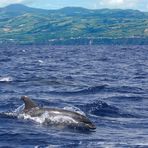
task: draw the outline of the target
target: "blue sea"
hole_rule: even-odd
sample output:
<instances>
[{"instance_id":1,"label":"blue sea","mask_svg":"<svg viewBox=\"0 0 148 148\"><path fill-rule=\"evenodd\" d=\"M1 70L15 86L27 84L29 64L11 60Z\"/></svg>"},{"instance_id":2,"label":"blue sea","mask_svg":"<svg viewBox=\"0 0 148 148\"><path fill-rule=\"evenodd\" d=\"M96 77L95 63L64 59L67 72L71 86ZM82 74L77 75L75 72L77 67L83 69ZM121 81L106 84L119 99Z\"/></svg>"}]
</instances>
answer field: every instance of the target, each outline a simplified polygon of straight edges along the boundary
<instances>
[{"instance_id":1,"label":"blue sea","mask_svg":"<svg viewBox=\"0 0 148 148\"><path fill-rule=\"evenodd\" d=\"M96 148L103 147L107 148L124 147L139 148L148 147L148 46L57 46L39 45L1 46L0 47L0 147L17 148L15 147L26 148L73 148L77 147L82 148ZM12 114L17 111L18 111L22 108L23 104L22 100L20 99L22 95L26 95L30 97L38 104L43 107L62 108L69 110L77 111L86 115L96 126L96 131L80 131L68 129L64 130L56 127L45 126L39 122L26 119L22 119Z\"/></svg>"}]
</instances>

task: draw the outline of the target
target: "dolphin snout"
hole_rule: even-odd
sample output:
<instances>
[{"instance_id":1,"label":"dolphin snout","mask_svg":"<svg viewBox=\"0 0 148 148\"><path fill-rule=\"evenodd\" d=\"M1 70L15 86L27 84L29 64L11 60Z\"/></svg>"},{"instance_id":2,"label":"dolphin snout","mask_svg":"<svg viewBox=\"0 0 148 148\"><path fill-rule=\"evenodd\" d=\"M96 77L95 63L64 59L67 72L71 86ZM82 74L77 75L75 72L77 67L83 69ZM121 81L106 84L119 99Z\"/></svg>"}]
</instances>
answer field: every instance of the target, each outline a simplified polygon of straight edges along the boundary
<instances>
[{"instance_id":1,"label":"dolphin snout","mask_svg":"<svg viewBox=\"0 0 148 148\"><path fill-rule=\"evenodd\" d=\"M95 130L96 128L97 127L93 124L86 124L86 128L87 127L90 129Z\"/></svg>"}]
</instances>

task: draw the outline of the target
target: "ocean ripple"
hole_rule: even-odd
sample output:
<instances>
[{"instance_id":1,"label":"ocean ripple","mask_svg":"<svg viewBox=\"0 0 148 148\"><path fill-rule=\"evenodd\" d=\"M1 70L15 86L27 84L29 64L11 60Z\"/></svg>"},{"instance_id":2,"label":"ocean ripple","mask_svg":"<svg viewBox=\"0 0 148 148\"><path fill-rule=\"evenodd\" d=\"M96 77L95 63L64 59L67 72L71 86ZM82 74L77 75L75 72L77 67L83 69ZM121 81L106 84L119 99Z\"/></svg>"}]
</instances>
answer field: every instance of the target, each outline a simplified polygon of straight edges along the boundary
<instances>
[{"instance_id":1,"label":"ocean ripple","mask_svg":"<svg viewBox=\"0 0 148 148\"><path fill-rule=\"evenodd\" d=\"M123 117L127 118L131 117L135 117L136 116L131 113L128 113L122 110L115 106L110 105L105 102L98 100L94 101L94 102L83 105L76 105L80 108L85 112L98 116L107 117L115 117L113 118Z\"/></svg>"}]
</instances>

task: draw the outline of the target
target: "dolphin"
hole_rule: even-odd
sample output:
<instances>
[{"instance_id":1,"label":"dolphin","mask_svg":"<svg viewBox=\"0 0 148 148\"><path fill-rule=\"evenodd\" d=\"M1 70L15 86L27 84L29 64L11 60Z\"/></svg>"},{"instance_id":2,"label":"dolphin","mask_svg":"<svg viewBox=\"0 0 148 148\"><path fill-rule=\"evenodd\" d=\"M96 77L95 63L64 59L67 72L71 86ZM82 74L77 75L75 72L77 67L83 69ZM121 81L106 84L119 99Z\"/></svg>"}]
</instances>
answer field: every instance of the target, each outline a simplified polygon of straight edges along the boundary
<instances>
[{"instance_id":1,"label":"dolphin","mask_svg":"<svg viewBox=\"0 0 148 148\"><path fill-rule=\"evenodd\" d=\"M33 101L27 96L23 96L20 98L24 101L25 105L25 106L22 112L32 117L40 117L44 114L48 115L45 120L46 124L51 125L63 127L68 127L76 129L82 128L83 129L93 130L96 129L95 125L85 116L76 112L63 109L59 108L44 108L40 107Z\"/></svg>"}]
</instances>

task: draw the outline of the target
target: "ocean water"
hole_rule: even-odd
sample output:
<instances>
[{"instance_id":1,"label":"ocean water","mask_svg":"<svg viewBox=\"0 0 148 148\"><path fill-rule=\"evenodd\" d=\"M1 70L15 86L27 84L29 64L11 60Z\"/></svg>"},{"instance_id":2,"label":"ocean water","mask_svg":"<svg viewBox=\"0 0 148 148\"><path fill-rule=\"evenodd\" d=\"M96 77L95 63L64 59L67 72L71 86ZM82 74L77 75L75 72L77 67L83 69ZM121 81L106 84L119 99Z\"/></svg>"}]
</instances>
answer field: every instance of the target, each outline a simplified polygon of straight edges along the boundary
<instances>
[{"instance_id":1,"label":"ocean water","mask_svg":"<svg viewBox=\"0 0 148 148\"><path fill-rule=\"evenodd\" d=\"M41 147L54 148L76 147L85 148L112 147L148 147L148 46L40 46L28 46L23 45L21 46L0 46L0 147L10 147L43 148ZM68 129L64 130L57 127L53 127L45 126L40 122L27 119L18 118L18 115L14 116L14 112L18 112L23 106L23 102L19 99L23 95L29 96L41 106L63 108L70 110L77 111L86 115L96 126L96 130L92 132L78 131Z\"/></svg>"}]
</instances>

